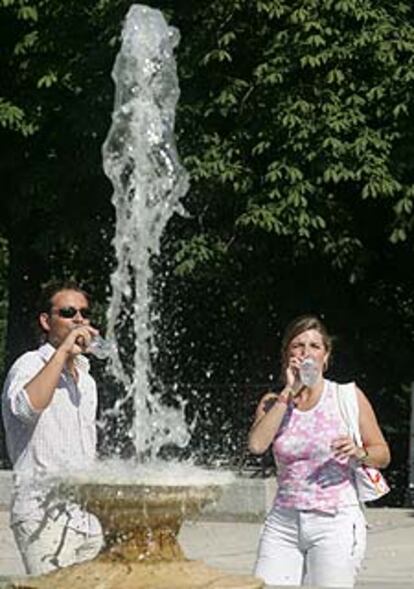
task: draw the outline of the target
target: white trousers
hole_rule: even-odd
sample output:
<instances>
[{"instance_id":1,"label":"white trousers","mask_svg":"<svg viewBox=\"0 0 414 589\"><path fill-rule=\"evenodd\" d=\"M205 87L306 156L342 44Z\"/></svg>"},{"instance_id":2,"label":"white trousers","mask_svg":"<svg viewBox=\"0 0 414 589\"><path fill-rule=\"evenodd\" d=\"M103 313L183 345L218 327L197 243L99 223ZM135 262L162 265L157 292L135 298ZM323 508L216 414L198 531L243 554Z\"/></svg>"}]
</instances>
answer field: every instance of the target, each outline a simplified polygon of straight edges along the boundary
<instances>
[{"instance_id":1,"label":"white trousers","mask_svg":"<svg viewBox=\"0 0 414 589\"><path fill-rule=\"evenodd\" d=\"M44 574L69 565L93 559L99 552L103 545L103 537L102 533L87 534L67 527L67 519L63 517L53 519L49 517L44 521L28 521L20 522L12 526L13 533L25 567L27 574L36 575ZM95 530L101 527L95 525ZM96 518L91 514L90 517Z\"/></svg>"},{"instance_id":2,"label":"white trousers","mask_svg":"<svg viewBox=\"0 0 414 589\"><path fill-rule=\"evenodd\" d=\"M254 574L270 585L287 585L352 588L365 552L366 542L366 524L364 515L359 505L340 508L334 516L320 512L273 508L267 516L261 535Z\"/></svg>"}]
</instances>

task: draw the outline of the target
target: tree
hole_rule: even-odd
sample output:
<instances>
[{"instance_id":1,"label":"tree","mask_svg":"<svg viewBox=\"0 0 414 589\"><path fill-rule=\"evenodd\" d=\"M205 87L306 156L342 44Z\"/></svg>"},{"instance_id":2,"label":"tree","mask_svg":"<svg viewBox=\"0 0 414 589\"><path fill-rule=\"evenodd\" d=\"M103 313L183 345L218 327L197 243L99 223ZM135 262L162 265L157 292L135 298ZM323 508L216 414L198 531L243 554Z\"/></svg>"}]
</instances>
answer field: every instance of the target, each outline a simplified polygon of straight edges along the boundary
<instances>
[{"instance_id":1,"label":"tree","mask_svg":"<svg viewBox=\"0 0 414 589\"><path fill-rule=\"evenodd\" d=\"M252 231L270 233L293 242L298 256L316 250L336 267L349 269L349 261L356 274L366 268L365 228L357 223L375 210L384 225L384 238L398 244L411 236L413 186L410 158L412 127L410 123L414 31L411 6L403 2L398 3L345 0L341 2L321 2L317 0L287 2L238 0L228 3L212 2L187 16L177 15L178 23L186 40L180 51L181 74L183 93L181 116L186 163L192 174L194 189L188 204L207 231L197 231L180 256L187 261L182 270L191 269L198 253L201 260L235 249Z\"/></svg>"},{"instance_id":2,"label":"tree","mask_svg":"<svg viewBox=\"0 0 414 589\"><path fill-rule=\"evenodd\" d=\"M238 389L229 382L245 383L252 374L256 382L267 381L269 373L276 374L275 355L280 331L288 319L302 311L314 311L324 315L339 340L339 353L333 371L347 378L357 375L373 397L397 452L406 444L408 401L405 386L413 377L410 359L413 353L412 196L412 96L414 32L412 7L407 2L344 0L340 2L239 1L200 3L191 13L175 12L173 20L179 26L184 42L178 47L182 96L179 115L180 143L193 183L185 204L191 216L171 228L182 236L174 245L180 278L173 283L182 295L185 314L176 311L177 294L165 297L173 319L168 333L183 332L181 339L170 344L170 350L185 348L186 366L196 382L229 383L211 405L232 403ZM398 400L390 411L389 398L391 393ZM172 353L171 371L180 352ZM404 431L396 431L397 414ZM237 402L246 405L251 392Z\"/></svg>"},{"instance_id":3,"label":"tree","mask_svg":"<svg viewBox=\"0 0 414 589\"><path fill-rule=\"evenodd\" d=\"M111 262L104 250L109 251L113 213L110 203L110 187L101 170L100 146L109 123L112 100L112 88L109 74L119 34L119 26L126 3L90 2L83 3L51 1L1 0L0 9L4 46L0 67L5 85L0 103L0 125L3 129L0 143L3 196L0 207L1 233L7 240L9 251L9 278L8 355L9 361L23 350L34 337L32 330L28 329L41 283L54 276L71 276L90 283L103 300L105 293L105 282Z\"/></svg>"},{"instance_id":4,"label":"tree","mask_svg":"<svg viewBox=\"0 0 414 589\"><path fill-rule=\"evenodd\" d=\"M243 437L260 384L272 384L277 376L276 354L281 330L292 316L308 310L322 314L338 338L338 351L332 374L350 378L356 375L374 396L378 409L399 447L403 447L392 428L398 420L407 428L407 398L402 386L413 378L410 359L414 351L412 240L412 90L414 50L414 21L412 7L406 2L358 0L227 0L199 1L188 11L188 1L151 0L182 32L177 54L182 91L177 120L178 146L191 176L191 189L184 201L190 216L172 221L166 234L159 280L163 309L160 344L159 370L188 389L191 409L206 416L217 408L212 425L200 425L200 446L205 433L220 446L223 437L217 424L230 425L227 440ZM100 169L100 147L109 124L113 90L109 78L123 17L129 5L125 1L91 0L82 3L34 0L0 0L0 24L5 51L0 58L1 79L7 81L0 104L1 177L6 196L0 204L0 232L8 241L10 261L9 356L27 345L27 321L40 284L45 278L72 274L92 284L102 303L111 263L112 212L109 186ZM392 393L396 400L390 413L388 398ZM210 403L199 391L210 393Z\"/></svg>"}]
</instances>

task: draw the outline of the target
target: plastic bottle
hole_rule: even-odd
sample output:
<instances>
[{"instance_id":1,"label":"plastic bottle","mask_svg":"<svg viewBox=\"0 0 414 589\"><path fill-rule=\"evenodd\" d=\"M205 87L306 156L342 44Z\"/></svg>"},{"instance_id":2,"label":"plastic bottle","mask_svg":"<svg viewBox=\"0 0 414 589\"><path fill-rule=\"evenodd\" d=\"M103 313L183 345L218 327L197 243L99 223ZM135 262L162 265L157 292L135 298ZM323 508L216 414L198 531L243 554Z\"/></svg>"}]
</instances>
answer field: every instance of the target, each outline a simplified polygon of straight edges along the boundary
<instances>
[{"instance_id":1,"label":"plastic bottle","mask_svg":"<svg viewBox=\"0 0 414 589\"><path fill-rule=\"evenodd\" d=\"M300 366L299 371L300 380L304 386L311 387L315 385L319 377L319 369L317 364L312 357L305 358Z\"/></svg>"},{"instance_id":2,"label":"plastic bottle","mask_svg":"<svg viewBox=\"0 0 414 589\"><path fill-rule=\"evenodd\" d=\"M88 346L87 351L92 354L99 359L106 359L112 354L113 350L113 345L111 341L105 340L101 335L95 335L92 339Z\"/></svg>"}]
</instances>

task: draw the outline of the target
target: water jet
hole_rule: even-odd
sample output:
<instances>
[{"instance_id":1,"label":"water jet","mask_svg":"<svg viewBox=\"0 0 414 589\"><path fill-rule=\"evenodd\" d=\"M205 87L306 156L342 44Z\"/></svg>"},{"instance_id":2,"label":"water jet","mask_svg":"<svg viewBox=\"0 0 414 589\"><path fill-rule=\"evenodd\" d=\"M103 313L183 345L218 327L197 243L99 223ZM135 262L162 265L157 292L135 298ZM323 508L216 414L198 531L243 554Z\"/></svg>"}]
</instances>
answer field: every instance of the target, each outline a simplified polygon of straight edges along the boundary
<instances>
[{"instance_id":1,"label":"water jet","mask_svg":"<svg viewBox=\"0 0 414 589\"><path fill-rule=\"evenodd\" d=\"M119 411L132 399L134 416L132 434L137 460L127 463L108 462L99 464L87 473L64 473L54 485L56 494L76 501L98 517L104 530L106 547L95 560L71 566L46 575L26 579L15 587L74 589L89 587L133 589L255 589L263 586L262 581L245 576L229 576L200 562L187 560L177 540L182 520L196 516L204 505L218 498L221 483L229 483L229 474L171 464L167 473L157 460L158 452L166 443L184 448L188 444L191 433L184 416L185 404L178 399L174 407L163 405L161 391L154 392L151 377L151 356L154 345L151 321L151 257L159 253L161 236L170 217L182 210L180 199L188 189L188 175L180 163L175 146L174 133L175 108L179 92L173 52L178 40L178 31L166 23L160 11L134 4L129 10L122 33L122 45L116 59L113 74L116 87L112 124L103 148L104 168L114 187L112 200L117 212L114 243L117 265L111 279L112 294L108 310L107 337L116 344L109 364L113 375L125 391L125 396L117 401L111 413ZM125 362L125 346L131 346L130 338L125 345L125 333L134 333L133 362Z\"/></svg>"}]
</instances>

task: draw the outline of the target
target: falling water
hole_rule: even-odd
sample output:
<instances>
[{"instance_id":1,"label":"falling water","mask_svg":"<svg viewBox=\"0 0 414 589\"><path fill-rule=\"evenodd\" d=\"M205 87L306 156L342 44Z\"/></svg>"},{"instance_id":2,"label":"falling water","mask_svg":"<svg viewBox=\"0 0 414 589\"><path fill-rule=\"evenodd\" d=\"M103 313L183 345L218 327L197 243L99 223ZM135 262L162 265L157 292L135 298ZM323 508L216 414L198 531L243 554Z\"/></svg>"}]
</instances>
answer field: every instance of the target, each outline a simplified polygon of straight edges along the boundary
<instances>
[{"instance_id":1,"label":"falling water","mask_svg":"<svg viewBox=\"0 0 414 589\"><path fill-rule=\"evenodd\" d=\"M188 189L188 176L177 155L174 136L175 109L179 94L179 89L173 52L179 41L178 30L167 25L160 11L141 5L133 5L128 12L122 33L122 45L116 59L112 74L116 88L112 124L103 147L104 170L114 186L112 201L116 210L116 225L114 241L117 266L111 277L112 292L107 317L107 337L117 342L117 349L112 356L110 369L125 391L125 396L117 401L114 411L119 411L127 401L133 400L134 414L132 434L137 456L155 458L161 447L167 443L183 447L188 444L190 436L184 413L184 404L179 402L173 407L162 404L162 387L154 390L151 362L156 352L153 328L152 281L151 258L159 254L161 237L171 215L182 212L180 200ZM131 369L131 351L133 356Z\"/></svg>"}]
</instances>

